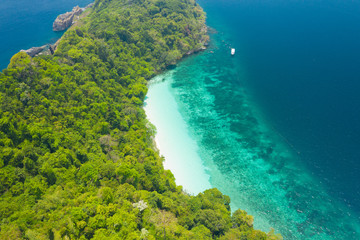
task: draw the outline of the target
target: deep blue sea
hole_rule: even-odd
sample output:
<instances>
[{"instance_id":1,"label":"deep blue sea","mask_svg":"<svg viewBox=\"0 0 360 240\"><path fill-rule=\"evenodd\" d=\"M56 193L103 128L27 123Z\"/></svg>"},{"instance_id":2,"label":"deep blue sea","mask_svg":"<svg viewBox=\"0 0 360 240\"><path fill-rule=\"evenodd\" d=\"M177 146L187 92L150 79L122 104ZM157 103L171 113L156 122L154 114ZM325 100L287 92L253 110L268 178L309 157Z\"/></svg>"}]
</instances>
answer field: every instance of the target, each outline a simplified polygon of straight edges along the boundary
<instances>
[{"instance_id":1,"label":"deep blue sea","mask_svg":"<svg viewBox=\"0 0 360 240\"><path fill-rule=\"evenodd\" d=\"M73 7L77 5L83 7L92 2L92 0L0 0L0 70L6 68L9 62L11 57L22 49L28 49L32 47L39 46L49 43L54 43L64 32L52 32L52 24L58 15L72 10Z\"/></svg>"}]
</instances>

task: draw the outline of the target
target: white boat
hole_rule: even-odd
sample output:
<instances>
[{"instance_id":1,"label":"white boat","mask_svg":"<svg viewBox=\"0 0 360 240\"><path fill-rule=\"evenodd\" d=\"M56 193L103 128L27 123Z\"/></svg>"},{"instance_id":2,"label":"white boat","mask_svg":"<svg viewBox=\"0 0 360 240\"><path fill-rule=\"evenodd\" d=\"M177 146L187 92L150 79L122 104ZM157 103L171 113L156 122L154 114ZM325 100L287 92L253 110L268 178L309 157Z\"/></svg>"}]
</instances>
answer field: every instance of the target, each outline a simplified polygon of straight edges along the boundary
<instances>
[{"instance_id":1,"label":"white boat","mask_svg":"<svg viewBox=\"0 0 360 240\"><path fill-rule=\"evenodd\" d=\"M235 48L231 48L231 55L235 55Z\"/></svg>"}]
</instances>

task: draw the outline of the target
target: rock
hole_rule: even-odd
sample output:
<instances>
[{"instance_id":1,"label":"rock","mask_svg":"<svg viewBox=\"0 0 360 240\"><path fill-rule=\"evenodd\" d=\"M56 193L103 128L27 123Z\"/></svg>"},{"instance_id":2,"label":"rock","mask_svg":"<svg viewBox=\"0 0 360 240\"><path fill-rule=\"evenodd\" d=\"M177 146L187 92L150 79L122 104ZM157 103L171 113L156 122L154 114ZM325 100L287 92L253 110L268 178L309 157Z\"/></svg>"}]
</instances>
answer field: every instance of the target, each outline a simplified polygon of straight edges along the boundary
<instances>
[{"instance_id":1,"label":"rock","mask_svg":"<svg viewBox=\"0 0 360 240\"><path fill-rule=\"evenodd\" d=\"M191 50L187 52L186 55L190 55L194 53L195 51L196 50Z\"/></svg>"},{"instance_id":2,"label":"rock","mask_svg":"<svg viewBox=\"0 0 360 240\"><path fill-rule=\"evenodd\" d=\"M58 44L58 42L54 43L56 44L48 44L38 47L33 47L27 50L21 50L21 52L23 52L27 53L30 57L34 57L40 55L53 55L55 51Z\"/></svg>"},{"instance_id":3,"label":"rock","mask_svg":"<svg viewBox=\"0 0 360 240\"><path fill-rule=\"evenodd\" d=\"M53 31L62 31L66 29L72 25L75 19L75 17L80 15L84 10L84 8L80 8L79 6L75 6L71 12L67 12L58 16L56 19L53 24Z\"/></svg>"},{"instance_id":4,"label":"rock","mask_svg":"<svg viewBox=\"0 0 360 240\"><path fill-rule=\"evenodd\" d=\"M76 22L79 18L79 15L84 11L89 8L93 7L94 3L91 3L86 6L87 7L81 8L78 6L74 7L72 11L71 12L67 12L58 16L54 22L53 25L53 31L62 31L66 29Z\"/></svg>"},{"instance_id":5,"label":"rock","mask_svg":"<svg viewBox=\"0 0 360 240\"><path fill-rule=\"evenodd\" d=\"M79 17L80 14L87 9L92 7L95 3L91 3L84 8L80 8L79 6L74 7L72 11L59 15L56 19L53 24L53 30L56 31L62 31L66 29L72 25ZM52 44L48 44L38 47L33 47L27 50L21 50L21 52L23 52L27 53L30 57L34 57L40 55L53 55L60 41L60 38L56 43Z\"/></svg>"},{"instance_id":6,"label":"rock","mask_svg":"<svg viewBox=\"0 0 360 240\"><path fill-rule=\"evenodd\" d=\"M49 50L51 55L53 55L56 49L56 45L49 45Z\"/></svg>"},{"instance_id":7,"label":"rock","mask_svg":"<svg viewBox=\"0 0 360 240\"><path fill-rule=\"evenodd\" d=\"M49 46L51 47L53 52L55 52L55 51L57 48L61 40L61 38L59 39L53 44Z\"/></svg>"},{"instance_id":8,"label":"rock","mask_svg":"<svg viewBox=\"0 0 360 240\"><path fill-rule=\"evenodd\" d=\"M21 50L21 52L23 52L27 53L30 57L34 57L35 56L43 51L48 48L48 45L43 45L45 46L37 47L33 47L27 50Z\"/></svg>"}]
</instances>

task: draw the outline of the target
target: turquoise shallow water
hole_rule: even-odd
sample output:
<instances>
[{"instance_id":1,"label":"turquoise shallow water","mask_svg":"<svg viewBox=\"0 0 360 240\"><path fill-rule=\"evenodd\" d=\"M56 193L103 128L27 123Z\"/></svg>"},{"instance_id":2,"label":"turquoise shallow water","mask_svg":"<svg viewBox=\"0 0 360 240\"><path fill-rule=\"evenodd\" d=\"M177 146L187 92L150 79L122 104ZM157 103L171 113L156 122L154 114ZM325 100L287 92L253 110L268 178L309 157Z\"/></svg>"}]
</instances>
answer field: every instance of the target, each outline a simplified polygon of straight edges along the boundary
<instances>
[{"instance_id":1,"label":"turquoise shallow water","mask_svg":"<svg viewBox=\"0 0 360 240\"><path fill-rule=\"evenodd\" d=\"M229 55L231 43L226 42L229 36L222 32L212 35L212 45L203 53L187 58L170 74L165 74L162 78L170 84L169 88L162 90L169 92L176 101L177 105L176 109L181 115L187 126L188 135L196 142L198 147L196 151L201 158L203 165L201 169L207 169L212 187L217 187L225 194L229 195L232 200L232 209L243 208L255 217L255 227L267 231L273 227L287 239L358 239L360 235L359 218L347 206L328 195L324 185L304 165L299 154L291 144L279 132L275 130L261 112L248 91L245 82L246 76L237 59ZM149 92L150 98L160 97L153 94L154 85L150 85ZM197 185L197 175L188 180L191 188L191 183ZM162 132L163 126L154 122L155 126ZM175 143L177 136L173 136Z\"/></svg>"}]
</instances>

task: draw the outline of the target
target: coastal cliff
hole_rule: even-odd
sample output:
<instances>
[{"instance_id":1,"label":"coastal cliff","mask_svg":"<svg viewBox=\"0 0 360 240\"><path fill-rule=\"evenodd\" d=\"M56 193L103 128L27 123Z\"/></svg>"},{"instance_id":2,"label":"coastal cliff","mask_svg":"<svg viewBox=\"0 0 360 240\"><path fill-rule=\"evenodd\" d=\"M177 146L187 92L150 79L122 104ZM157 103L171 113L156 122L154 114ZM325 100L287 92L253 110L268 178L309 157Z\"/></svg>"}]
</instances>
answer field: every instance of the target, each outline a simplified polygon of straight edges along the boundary
<instances>
[{"instance_id":1,"label":"coastal cliff","mask_svg":"<svg viewBox=\"0 0 360 240\"><path fill-rule=\"evenodd\" d=\"M30 56L33 57L35 56L46 49L47 47L47 45L43 45L45 46L37 47L33 47L29 49L25 50L21 50L21 52L25 52L26 53Z\"/></svg>"},{"instance_id":2,"label":"coastal cliff","mask_svg":"<svg viewBox=\"0 0 360 240\"><path fill-rule=\"evenodd\" d=\"M20 52L24 52L28 54L30 57L34 57L40 55L50 55L54 54L55 51L58 43L57 41L55 44L48 44L38 47L33 47L29 49L25 50L21 50Z\"/></svg>"},{"instance_id":3,"label":"coastal cliff","mask_svg":"<svg viewBox=\"0 0 360 240\"><path fill-rule=\"evenodd\" d=\"M87 7L81 8L79 6L75 6L71 12L67 12L63 14L60 14L53 23L53 31L62 31L67 29L81 19L80 15L87 9L92 7L95 3L91 3L86 6ZM29 49L25 50L20 50L20 52L24 52L28 54L30 57L34 57L40 55L53 55L60 41L60 38L56 43L52 44L46 44L42 46L38 47L33 47Z\"/></svg>"},{"instance_id":4,"label":"coastal cliff","mask_svg":"<svg viewBox=\"0 0 360 240\"><path fill-rule=\"evenodd\" d=\"M58 16L53 23L53 31L62 31L68 28L78 20L81 13L88 8L92 7L93 5L93 3L90 4L83 8L78 7L80 6L75 6L72 10L71 12L67 12Z\"/></svg>"}]
</instances>

